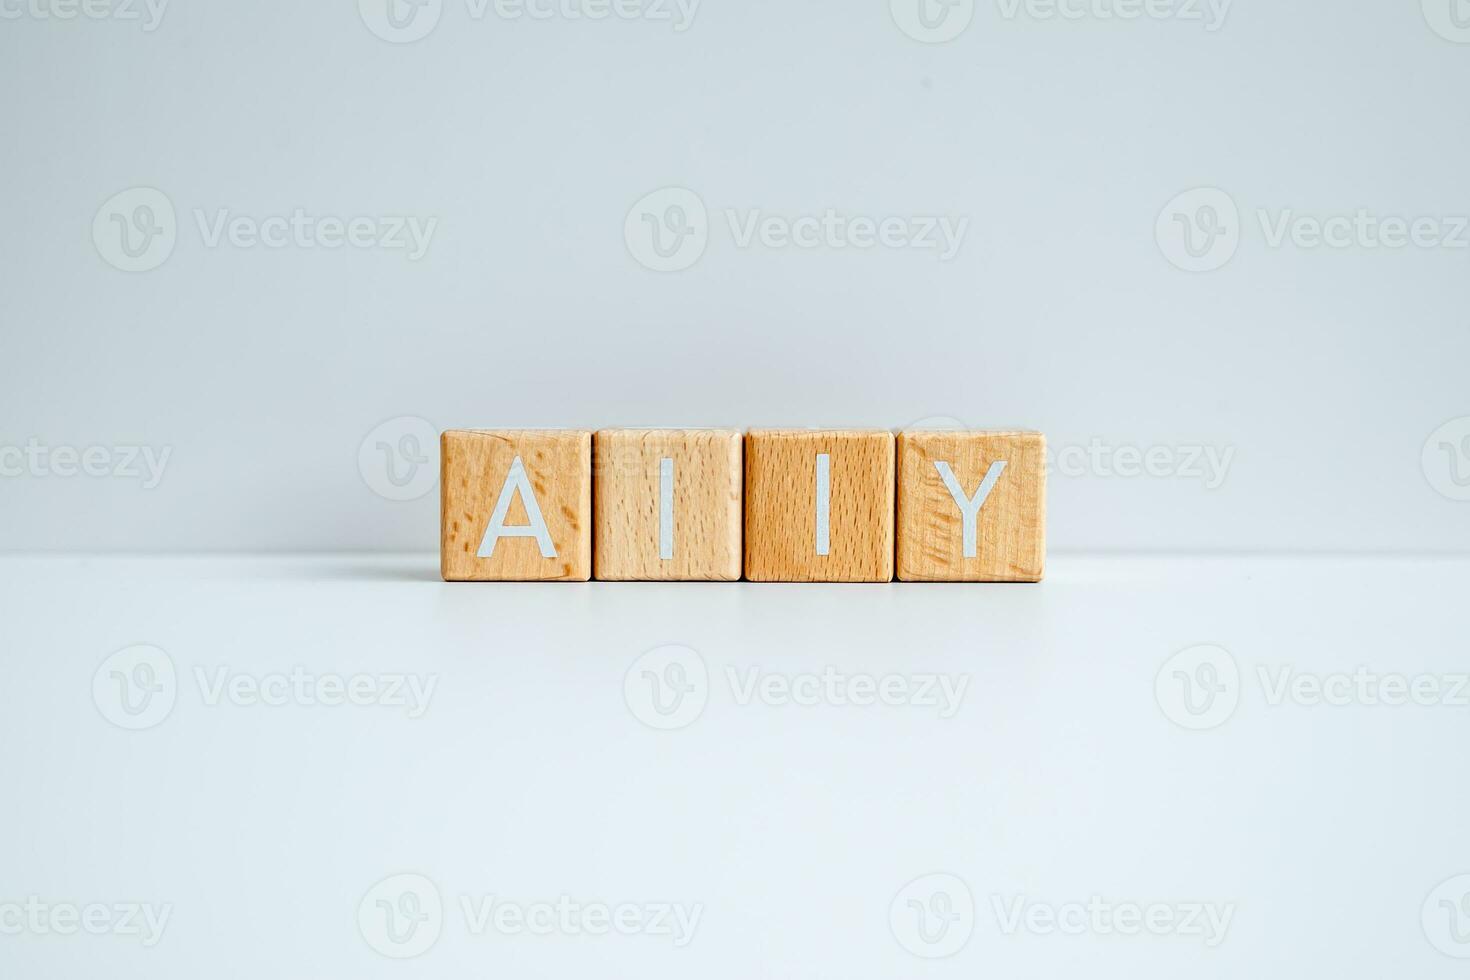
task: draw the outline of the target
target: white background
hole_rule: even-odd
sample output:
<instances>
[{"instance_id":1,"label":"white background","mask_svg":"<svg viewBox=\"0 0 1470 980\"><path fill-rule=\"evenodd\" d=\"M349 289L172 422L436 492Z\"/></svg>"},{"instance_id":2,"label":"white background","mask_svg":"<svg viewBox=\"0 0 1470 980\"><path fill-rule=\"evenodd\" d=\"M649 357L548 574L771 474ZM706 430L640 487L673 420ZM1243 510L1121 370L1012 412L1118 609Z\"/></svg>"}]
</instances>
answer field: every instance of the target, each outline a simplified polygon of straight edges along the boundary
<instances>
[{"instance_id":1,"label":"white background","mask_svg":"<svg viewBox=\"0 0 1470 980\"><path fill-rule=\"evenodd\" d=\"M1 446L144 447L172 451L161 482L31 473L0 479L0 547L27 550L431 550L436 539L437 494L398 504L377 497L358 470L359 445L381 422L408 416L448 427L666 425L898 427L929 416L1045 430L1054 447L1209 448L1234 455L1219 487L1186 475L1122 478L1091 464L1052 479L1051 539L1054 550L1467 550L1467 507L1434 491L1420 458L1441 424L1466 417L1468 249L1271 246L1256 213L1446 219L1470 213L1464 173L1470 47L1437 34L1419 3L1233 3L1216 31L1209 6L1164 6L1202 19L1062 19L983 2L952 42L926 45L903 33L885 1L704 0L682 33L671 20L506 19L446 0L430 34L410 45L380 40L352 2L171 3L153 32L142 21L21 19L0 21L7 139L0 143L0 268ZM845 216L969 218L960 254L946 263L930 250L737 247L725 211L794 217L834 209ZM402 250L207 245L197 218L290 216L297 207L314 218L401 215L438 220L426 254L412 262ZM708 249L682 272L649 272L628 250L624 220L643 195L670 186L695 190L708 209ZM125 274L104 260L91 231L104 202L132 187L157 187L177 210L177 246L157 269ZM1189 274L1167 261L1155 223L1175 195L1201 186L1224 189L1239 209L1237 253L1220 270ZM1448 24L1449 0L1424 0L1428 12Z\"/></svg>"}]
</instances>

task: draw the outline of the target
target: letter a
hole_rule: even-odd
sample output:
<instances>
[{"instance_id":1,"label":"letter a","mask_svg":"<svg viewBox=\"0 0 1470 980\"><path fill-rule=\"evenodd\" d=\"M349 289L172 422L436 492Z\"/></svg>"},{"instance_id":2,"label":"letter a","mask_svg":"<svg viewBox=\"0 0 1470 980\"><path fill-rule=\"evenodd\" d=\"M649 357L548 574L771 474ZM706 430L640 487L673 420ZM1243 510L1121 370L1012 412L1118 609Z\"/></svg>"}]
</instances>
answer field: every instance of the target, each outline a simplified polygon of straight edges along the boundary
<instances>
[{"instance_id":1,"label":"letter a","mask_svg":"<svg viewBox=\"0 0 1470 980\"><path fill-rule=\"evenodd\" d=\"M493 557L496 544L500 537L532 537L536 539L543 558L551 559L557 556L548 528L544 520L532 487L520 457L515 456L476 555L481 558ZM505 522L513 495L519 490L530 523L526 526L506 527Z\"/></svg>"}]
</instances>

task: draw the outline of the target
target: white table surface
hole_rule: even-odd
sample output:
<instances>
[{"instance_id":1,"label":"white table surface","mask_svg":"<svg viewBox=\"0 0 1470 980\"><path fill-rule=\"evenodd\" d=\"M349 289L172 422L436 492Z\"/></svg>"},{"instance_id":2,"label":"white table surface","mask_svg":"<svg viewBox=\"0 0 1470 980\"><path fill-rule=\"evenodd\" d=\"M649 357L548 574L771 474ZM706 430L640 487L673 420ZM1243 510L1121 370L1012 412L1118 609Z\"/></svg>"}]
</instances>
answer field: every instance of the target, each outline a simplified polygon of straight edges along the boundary
<instances>
[{"instance_id":1,"label":"white table surface","mask_svg":"<svg viewBox=\"0 0 1470 980\"><path fill-rule=\"evenodd\" d=\"M1470 862L1470 691L1458 689L1466 671L1470 561L1402 558L1060 557L1042 586L496 585L439 583L435 557L0 558L0 721L7 791L0 817L0 977L1192 977L1464 977L1470 953ZM1354 674L1420 679L1420 704L1367 703L1396 688L1328 685L1338 705L1275 689L1282 676ZM646 650L680 644L687 699L669 716L649 712ZM848 704L864 683L917 694L930 675L966 685L950 718L939 704ZM361 700L390 696L397 677L435 684L426 704L307 704L357 675ZM834 686L799 705L744 688L828 669ZM140 715L123 711L121 678L142 681L137 657L151 658L157 692ZM420 894L420 931L387 933L381 899ZM1176 671L1209 681L1221 687L1209 712L1189 715ZM249 685L298 669L309 680L282 688L284 705L253 701ZM169 916L161 928L134 930L120 910L135 902ZM66 934L68 907L94 916L97 932ZM950 918L921 936L913 900ZM599 908L621 915L630 934L597 933ZM652 921L674 906L699 917L683 930ZM1221 930L1188 921L1194 907L1230 917ZM1158 935L1130 923L1130 908L1156 916ZM543 936L513 928L517 912L534 917Z\"/></svg>"}]
</instances>

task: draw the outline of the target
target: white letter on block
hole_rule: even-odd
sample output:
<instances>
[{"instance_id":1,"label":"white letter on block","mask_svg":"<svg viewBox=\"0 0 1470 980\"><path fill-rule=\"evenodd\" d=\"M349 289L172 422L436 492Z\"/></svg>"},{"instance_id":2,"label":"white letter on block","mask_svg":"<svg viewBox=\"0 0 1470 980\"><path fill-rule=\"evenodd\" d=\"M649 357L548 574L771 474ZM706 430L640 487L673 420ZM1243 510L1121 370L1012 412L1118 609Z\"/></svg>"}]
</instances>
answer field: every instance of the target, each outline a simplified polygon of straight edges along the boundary
<instances>
[{"instance_id":1,"label":"white letter on block","mask_svg":"<svg viewBox=\"0 0 1470 980\"><path fill-rule=\"evenodd\" d=\"M674 556L674 459L665 457L660 460L660 507L659 544L661 560L672 560Z\"/></svg>"},{"instance_id":2,"label":"white letter on block","mask_svg":"<svg viewBox=\"0 0 1470 980\"><path fill-rule=\"evenodd\" d=\"M993 462L973 498L967 498L949 463L944 461L936 461L935 465L944 483L963 515L963 553L965 558L974 558L977 554L977 514L992 491L1007 465L1006 461Z\"/></svg>"},{"instance_id":3,"label":"white letter on block","mask_svg":"<svg viewBox=\"0 0 1470 980\"><path fill-rule=\"evenodd\" d=\"M820 556L828 556L830 551L830 454L823 453L816 456L816 519L815 546L816 554Z\"/></svg>"},{"instance_id":4,"label":"white letter on block","mask_svg":"<svg viewBox=\"0 0 1470 980\"><path fill-rule=\"evenodd\" d=\"M515 456L477 553L480 558L492 558L499 537L532 537L536 539L543 558L551 559L557 556L549 531L520 457ZM519 489L530 523L526 526L508 527L504 524L513 495Z\"/></svg>"}]
</instances>

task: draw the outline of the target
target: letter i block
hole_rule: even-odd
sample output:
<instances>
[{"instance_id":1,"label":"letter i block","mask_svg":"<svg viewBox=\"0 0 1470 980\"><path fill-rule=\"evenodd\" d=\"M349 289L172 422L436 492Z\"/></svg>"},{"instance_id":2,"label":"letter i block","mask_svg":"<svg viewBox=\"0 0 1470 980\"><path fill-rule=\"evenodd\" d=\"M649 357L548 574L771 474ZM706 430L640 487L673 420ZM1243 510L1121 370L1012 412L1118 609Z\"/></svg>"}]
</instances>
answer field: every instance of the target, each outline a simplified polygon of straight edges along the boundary
<instances>
[{"instance_id":1,"label":"letter i block","mask_svg":"<svg viewBox=\"0 0 1470 980\"><path fill-rule=\"evenodd\" d=\"M1045 437L1038 432L911 431L898 436L897 570L900 581L1036 582L1042 580L1045 555Z\"/></svg>"},{"instance_id":2,"label":"letter i block","mask_svg":"<svg viewBox=\"0 0 1470 980\"><path fill-rule=\"evenodd\" d=\"M607 581L678 580L732 581L740 579L742 523L742 435L734 430L643 430L619 429L598 431L594 437L594 578Z\"/></svg>"},{"instance_id":3,"label":"letter i block","mask_svg":"<svg viewBox=\"0 0 1470 980\"><path fill-rule=\"evenodd\" d=\"M566 430L518 431L446 431L441 437L441 571L446 581L588 581L591 574L591 432Z\"/></svg>"},{"instance_id":4,"label":"letter i block","mask_svg":"<svg viewBox=\"0 0 1470 980\"><path fill-rule=\"evenodd\" d=\"M749 432L746 439L745 534L745 574L749 580L763 582L887 582L893 579L894 549L895 440L888 431L836 431L762 430Z\"/></svg>"}]
</instances>

